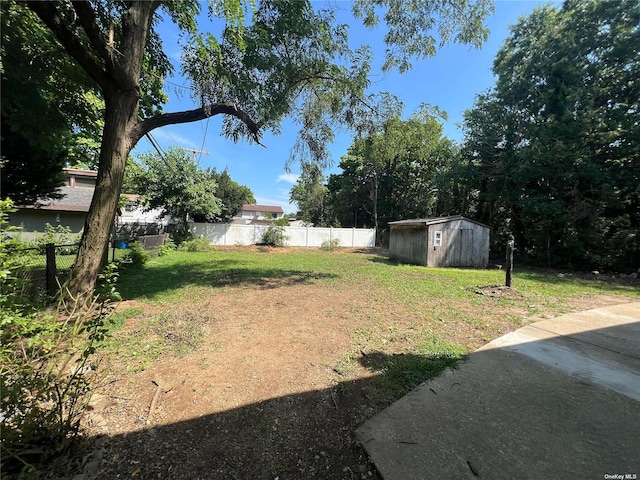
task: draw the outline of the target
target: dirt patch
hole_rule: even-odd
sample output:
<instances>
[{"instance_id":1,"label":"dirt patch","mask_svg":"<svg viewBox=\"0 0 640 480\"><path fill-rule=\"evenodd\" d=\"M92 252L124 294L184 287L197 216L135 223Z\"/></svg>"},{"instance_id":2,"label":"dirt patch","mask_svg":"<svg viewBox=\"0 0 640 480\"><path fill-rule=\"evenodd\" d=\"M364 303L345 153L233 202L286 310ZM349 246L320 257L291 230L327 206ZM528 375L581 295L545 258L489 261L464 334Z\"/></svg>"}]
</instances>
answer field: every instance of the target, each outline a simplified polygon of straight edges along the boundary
<instances>
[{"instance_id":1,"label":"dirt patch","mask_svg":"<svg viewBox=\"0 0 640 480\"><path fill-rule=\"evenodd\" d=\"M363 285L354 290L338 283L314 281L291 283L268 278L269 288L241 285L217 290L210 297L167 307L149 307L140 302L124 302L119 309L141 309L145 312L129 320L114 335L122 341L145 326L150 318L172 312L170 328L158 328L137 345L141 355L159 336L178 343L182 341L181 322L190 318L197 327L198 346L184 352L167 350L143 368L115 353L104 362L106 375L83 424L86 435L105 439L98 478L175 479L375 479L380 478L353 435L356 425L385 405L371 399L372 385L378 375L360 359L375 351L377 356L400 354L420 336L441 337L468 347L470 351L499 336L546 315L544 310L526 311L520 292L499 287L481 287L476 302L458 308L453 316L446 301L429 304L429 317ZM624 296L600 295L570 301L570 309L584 309L624 302ZM507 296L518 300L517 305L501 304Z\"/></svg>"},{"instance_id":2,"label":"dirt patch","mask_svg":"<svg viewBox=\"0 0 640 480\"><path fill-rule=\"evenodd\" d=\"M204 323L202 344L198 349L182 357L163 355L143 371L126 374L128 363L112 357L106 384L87 418L86 429L93 435L107 434L110 438L103 466L105 478L127 477L148 478L314 478L378 478L354 438L348 397L361 390L371 374L362 369L347 376L331 369L350 349L350 331L358 320L349 315L336 314L355 310L351 295L311 284L283 287L277 290L241 289L221 293L189 308L208 318ZM126 335L140 319L129 320L117 335Z\"/></svg>"}]
</instances>

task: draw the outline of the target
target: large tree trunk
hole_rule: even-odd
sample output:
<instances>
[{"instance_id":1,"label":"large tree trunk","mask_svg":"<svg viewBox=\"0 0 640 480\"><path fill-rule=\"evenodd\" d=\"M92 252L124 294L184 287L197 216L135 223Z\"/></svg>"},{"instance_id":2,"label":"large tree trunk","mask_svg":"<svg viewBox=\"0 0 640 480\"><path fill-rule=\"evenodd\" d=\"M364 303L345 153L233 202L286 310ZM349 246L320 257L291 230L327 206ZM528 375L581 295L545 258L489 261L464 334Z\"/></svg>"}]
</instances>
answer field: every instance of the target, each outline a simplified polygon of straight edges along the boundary
<instances>
[{"instance_id":1,"label":"large tree trunk","mask_svg":"<svg viewBox=\"0 0 640 480\"><path fill-rule=\"evenodd\" d=\"M64 2L24 2L51 30L56 38L64 48L99 86L105 98L105 125L102 139L96 188L86 220L78 254L67 284L68 292L64 295L79 300L92 293L106 252L122 185L127 156L135 145L147 132L163 126L198 121L214 115L222 114L234 116L244 123L258 143L260 127L233 102L222 103L183 112L153 116L145 120L138 120L138 102L141 96L139 83L147 39L155 11L161 4L157 1L140 0L127 2L120 19L120 39L116 48L98 23L95 10L88 1L78 1L68 5ZM69 6L73 9L73 21L71 25L68 20Z\"/></svg>"},{"instance_id":2,"label":"large tree trunk","mask_svg":"<svg viewBox=\"0 0 640 480\"><path fill-rule=\"evenodd\" d=\"M91 205L87 215L76 261L71 271L68 287L70 295L74 298L91 292L95 285L107 249L122 186L126 159L133 146L131 139L131 130L135 126L138 106L138 92L134 90L129 92L116 92L105 96L106 103L105 114L105 125L103 133L96 186Z\"/></svg>"}]
</instances>

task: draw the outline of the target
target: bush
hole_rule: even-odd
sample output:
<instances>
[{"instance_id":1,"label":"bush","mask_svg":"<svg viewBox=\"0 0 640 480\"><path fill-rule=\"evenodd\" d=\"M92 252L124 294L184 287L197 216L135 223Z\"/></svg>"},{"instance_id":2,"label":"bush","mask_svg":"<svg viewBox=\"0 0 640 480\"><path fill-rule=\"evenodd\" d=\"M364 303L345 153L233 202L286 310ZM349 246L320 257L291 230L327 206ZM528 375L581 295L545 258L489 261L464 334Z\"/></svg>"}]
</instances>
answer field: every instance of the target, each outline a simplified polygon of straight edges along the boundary
<instances>
[{"instance_id":1,"label":"bush","mask_svg":"<svg viewBox=\"0 0 640 480\"><path fill-rule=\"evenodd\" d=\"M320 248L325 251L331 251L340 246L340 240L336 238L332 239L323 241Z\"/></svg>"},{"instance_id":2,"label":"bush","mask_svg":"<svg viewBox=\"0 0 640 480\"><path fill-rule=\"evenodd\" d=\"M8 242L1 240L0 246L0 380L2 423L0 439L2 448L1 469L3 476L19 478L44 478L45 474L50 475L52 460L70 447L79 429L81 416L89 402L91 387L97 368L95 351L107 332L104 326L108 304L96 295L85 304L72 306L60 303L54 313L37 311L22 298L15 275L16 256L20 252L6 247ZM106 297L115 297L113 283L117 277L112 267L103 278L107 284L103 288ZM6 222L6 213L11 211L11 202L0 202L0 226Z\"/></svg>"},{"instance_id":3,"label":"bush","mask_svg":"<svg viewBox=\"0 0 640 480\"><path fill-rule=\"evenodd\" d=\"M47 222L45 225L45 232L37 241L38 246L44 249L44 246L50 243L58 245L72 245L62 249L58 249L57 253L65 255L76 254L76 245L79 244L80 239L80 235L73 234L70 227L61 225L53 226Z\"/></svg>"},{"instance_id":4,"label":"bush","mask_svg":"<svg viewBox=\"0 0 640 480\"><path fill-rule=\"evenodd\" d=\"M209 240L203 237L197 238L185 241L179 246L178 250L182 251L191 252L204 252L209 251L211 247L210 248Z\"/></svg>"},{"instance_id":5,"label":"bush","mask_svg":"<svg viewBox=\"0 0 640 480\"><path fill-rule=\"evenodd\" d=\"M141 268L149 259L149 255L144 249L143 245L138 242L134 242L129 245L129 250L125 257L125 261L129 262L135 267Z\"/></svg>"},{"instance_id":6,"label":"bush","mask_svg":"<svg viewBox=\"0 0 640 480\"><path fill-rule=\"evenodd\" d=\"M164 256L168 255L176 250L176 245L171 239L167 239L164 244L159 247L158 250L158 255L160 256Z\"/></svg>"},{"instance_id":7,"label":"bush","mask_svg":"<svg viewBox=\"0 0 640 480\"><path fill-rule=\"evenodd\" d=\"M279 225L272 223L266 229L263 234L262 240L262 244L267 245L278 247L283 247L288 239L288 237L285 232L285 226Z\"/></svg>"}]
</instances>

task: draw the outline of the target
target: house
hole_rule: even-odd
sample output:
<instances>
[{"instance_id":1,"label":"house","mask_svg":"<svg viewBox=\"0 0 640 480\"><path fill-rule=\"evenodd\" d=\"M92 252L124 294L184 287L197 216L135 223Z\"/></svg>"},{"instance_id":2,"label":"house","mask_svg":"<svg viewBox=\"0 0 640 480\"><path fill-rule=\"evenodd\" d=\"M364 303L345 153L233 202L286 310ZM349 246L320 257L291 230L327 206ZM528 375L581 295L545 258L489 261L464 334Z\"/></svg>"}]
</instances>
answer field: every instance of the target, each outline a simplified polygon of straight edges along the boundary
<instances>
[{"instance_id":1,"label":"house","mask_svg":"<svg viewBox=\"0 0 640 480\"><path fill-rule=\"evenodd\" d=\"M252 204L244 204L240 216L234 218L232 223L237 224L269 224L272 220L284 217L284 210L279 206L272 206Z\"/></svg>"},{"instance_id":2,"label":"house","mask_svg":"<svg viewBox=\"0 0 640 480\"><path fill-rule=\"evenodd\" d=\"M467 267L486 268L489 258L489 242L490 230L488 226L462 216L450 216L435 218L405 220L389 222L390 232L389 252L390 258L403 262L431 267Z\"/></svg>"},{"instance_id":3,"label":"house","mask_svg":"<svg viewBox=\"0 0 640 480\"><path fill-rule=\"evenodd\" d=\"M28 232L44 232L47 223L55 227L59 225L69 227L72 233L78 233L82 231L87 213L91 204L97 178L97 170L64 169L66 180L64 185L58 188L58 193L63 196L59 199L46 199L32 205L22 205L16 206L17 210L9 215L9 225L22 226L22 230L28 236ZM129 201L121 211L122 216L118 219L119 223L166 223L167 219L162 216L159 210L145 212L140 203L138 195L127 195Z\"/></svg>"},{"instance_id":4,"label":"house","mask_svg":"<svg viewBox=\"0 0 640 480\"><path fill-rule=\"evenodd\" d=\"M32 205L16 205L17 211L9 215L9 224L23 227L23 232L44 232L47 223L53 226L61 225L70 228L73 233L77 233L83 230L85 218L90 206L95 186L97 175L97 171L73 169L63 169L66 176L65 184L57 189L63 197L55 200L50 199L44 200Z\"/></svg>"},{"instance_id":5,"label":"house","mask_svg":"<svg viewBox=\"0 0 640 480\"><path fill-rule=\"evenodd\" d=\"M161 209L157 209L145 210L141 202L140 195L134 194L123 194L127 199L127 201L123 208L120 209L118 221L121 224L156 224L166 226L170 221L170 217L164 216Z\"/></svg>"}]
</instances>

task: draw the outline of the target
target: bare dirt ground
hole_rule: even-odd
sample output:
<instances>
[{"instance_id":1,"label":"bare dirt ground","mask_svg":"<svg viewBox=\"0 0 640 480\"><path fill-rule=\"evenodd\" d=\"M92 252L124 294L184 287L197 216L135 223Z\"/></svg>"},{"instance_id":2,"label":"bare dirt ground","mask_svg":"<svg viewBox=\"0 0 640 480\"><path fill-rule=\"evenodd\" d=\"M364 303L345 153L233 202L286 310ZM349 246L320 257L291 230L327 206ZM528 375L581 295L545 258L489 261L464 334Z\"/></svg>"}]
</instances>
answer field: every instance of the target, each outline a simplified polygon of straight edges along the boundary
<instances>
[{"instance_id":1,"label":"bare dirt ground","mask_svg":"<svg viewBox=\"0 0 640 480\"><path fill-rule=\"evenodd\" d=\"M324 283L280 284L276 280L257 286L226 289L212 297L181 304L183 315L202 326L203 339L199 347L181 356L163 354L144 369L132 369L130 360L111 355L102 365L106 372L83 424L85 435L102 439L94 469L95 478L178 479L373 479L380 478L353 434L357 424L380 408L370 397L370 385L376 373L365 367L366 362L354 361L349 368L335 368L347 359L356 359L381 345L368 345L366 337L352 333L371 320L372 315L392 320L396 326L384 351L388 356L402 349L401 333L410 331L418 320L394 304L377 303L374 312L365 294L333 288ZM498 335L517 328L513 323L496 321L484 327L456 321L432 327L447 333L449 338L473 350ZM577 310L623 302L624 298L615 295L584 298L575 304ZM146 320L144 314L128 320L115 336L127 336ZM123 302L118 309L140 306L134 302ZM487 292L487 301L501 292Z\"/></svg>"}]
</instances>

